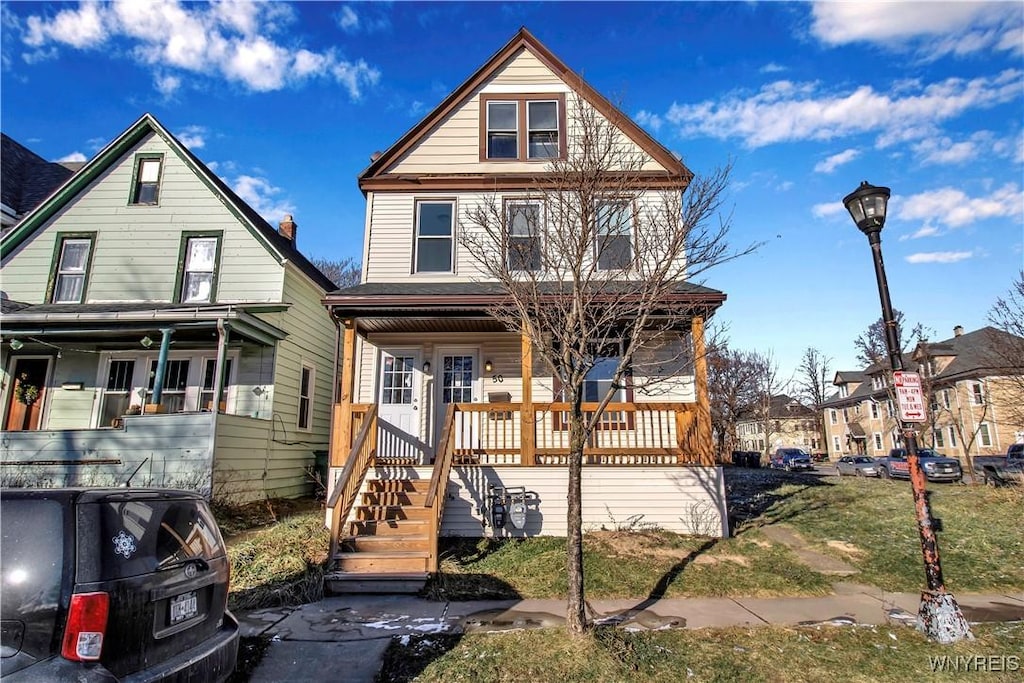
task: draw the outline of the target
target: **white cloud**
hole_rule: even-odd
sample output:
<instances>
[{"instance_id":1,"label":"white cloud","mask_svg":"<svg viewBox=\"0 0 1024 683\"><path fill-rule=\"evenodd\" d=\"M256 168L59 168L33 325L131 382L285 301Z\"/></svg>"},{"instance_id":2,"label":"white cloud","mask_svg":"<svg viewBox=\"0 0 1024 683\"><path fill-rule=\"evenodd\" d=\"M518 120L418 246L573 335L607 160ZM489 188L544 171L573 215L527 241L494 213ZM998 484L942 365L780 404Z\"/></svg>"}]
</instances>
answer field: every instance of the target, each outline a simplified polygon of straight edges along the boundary
<instances>
[{"instance_id":1,"label":"white cloud","mask_svg":"<svg viewBox=\"0 0 1024 683\"><path fill-rule=\"evenodd\" d=\"M339 57L333 49L317 53L296 45L300 41L286 31L294 21L294 10L287 4L244 0L206 4L183 4L177 0L116 0L111 3L82 2L76 10L63 10L53 17L29 16L22 32L22 42L33 50L22 55L26 61L37 61L53 54L55 48L93 49L116 39L128 42L129 49L123 53L154 71L154 86L165 98L174 95L182 85L181 72L226 80L251 91L264 92L295 86L312 77L329 78L342 85L353 99L359 99L364 88L377 84L380 72L362 60L350 61Z\"/></svg>"},{"instance_id":2,"label":"white cloud","mask_svg":"<svg viewBox=\"0 0 1024 683\"><path fill-rule=\"evenodd\" d=\"M190 125L175 134L175 137L184 145L192 150L199 149L205 146L205 137L207 130L204 126Z\"/></svg>"},{"instance_id":3,"label":"white cloud","mask_svg":"<svg viewBox=\"0 0 1024 683\"><path fill-rule=\"evenodd\" d=\"M248 175L240 175L233 182L229 183L234 191L261 216L273 225L280 221L285 214L296 214L295 206L290 200L276 197L281 193L281 189L271 184L266 178Z\"/></svg>"},{"instance_id":4,"label":"white cloud","mask_svg":"<svg viewBox=\"0 0 1024 683\"><path fill-rule=\"evenodd\" d=\"M938 224L954 228L963 227L989 218L1014 218L1018 220L1024 217L1024 194L1015 183L1008 183L985 196L970 198L962 190L951 187L946 187L921 193L900 199L896 207L896 218L909 221L920 220L930 225Z\"/></svg>"},{"instance_id":5,"label":"white cloud","mask_svg":"<svg viewBox=\"0 0 1024 683\"><path fill-rule=\"evenodd\" d=\"M971 251L948 251L944 252L921 252L909 255L905 259L908 263L915 264L937 263L942 264L954 263L971 258L975 254Z\"/></svg>"},{"instance_id":6,"label":"white cloud","mask_svg":"<svg viewBox=\"0 0 1024 683\"><path fill-rule=\"evenodd\" d=\"M834 170L840 166L850 162L857 158L861 153L855 149L847 149L842 152L833 155L815 165L814 170L815 172L828 174L834 172Z\"/></svg>"},{"instance_id":7,"label":"white cloud","mask_svg":"<svg viewBox=\"0 0 1024 683\"><path fill-rule=\"evenodd\" d=\"M839 45L857 42L869 42L900 51L911 49L931 60L947 54L962 55L989 49L1021 52L1024 48L1019 39L1023 16L1018 2L817 2L813 5L811 34L828 45Z\"/></svg>"},{"instance_id":8,"label":"white cloud","mask_svg":"<svg viewBox=\"0 0 1024 683\"><path fill-rule=\"evenodd\" d=\"M995 76L971 79L951 78L924 86L901 82L898 88L885 93L866 85L844 93L824 92L821 83L796 83L781 81L765 85L754 95L737 91L718 99L692 104L672 104L666 117L684 137L707 136L721 139L741 138L748 147L754 148L780 142L808 140L828 140L854 134L875 132L879 134L878 145L883 146L897 140L913 139L934 131L936 124L976 109L982 109L1019 99L1024 79L1024 72L1010 69Z\"/></svg>"},{"instance_id":9,"label":"white cloud","mask_svg":"<svg viewBox=\"0 0 1024 683\"><path fill-rule=\"evenodd\" d=\"M343 5L338 16L338 23L341 29L350 33L358 31L359 27L359 17L353 9L347 5Z\"/></svg>"},{"instance_id":10,"label":"white cloud","mask_svg":"<svg viewBox=\"0 0 1024 683\"><path fill-rule=\"evenodd\" d=\"M783 72L787 70L787 68L783 66L773 62L765 65L760 68L759 72L763 74L776 73Z\"/></svg>"},{"instance_id":11,"label":"white cloud","mask_svg":"<svg viewBox=\"0 0 1024 683\"><path fill-rule=\"evenodd\" d=\"M920 228L912 234L907 234L900 236L899 241L905 241L915 239L919 239L927 237L934 237L940 235L941 233L937 227L927 225Z\"/></svg>"},{"instance_id":12,"label":"white cloud","mask_svg":"<svg viewBox=\"0 0 1024 683\"><path fill-rule=\"evenodd\" d=\"M651 112L644 110L640 110L635 116L636 122L642 126L650 129L654 131L659 131L663 122L660 116Z\"/></svg>"},{"instance_id":13,"label":"white cloud","mask_svg":"<svg viewBox=\"0 0 1024 683\"><path fill-rule=\"evenodd\" d=\"M844 213L846 210L841 201L830 202L817 204L812 207L812 215L817 218L829 218Z\"/></svg>"},{"instance_id":14,"label":"white cloud","mask_svg":"<svg viewBox=\"0 0 1024 683\"><path fill-rule=\"evenodd\" d=\"M57 160L58 163L71 162L83 162L87 161L87 157L83 153L75 151L62 157Z\"/></svg>"}]
</instances>

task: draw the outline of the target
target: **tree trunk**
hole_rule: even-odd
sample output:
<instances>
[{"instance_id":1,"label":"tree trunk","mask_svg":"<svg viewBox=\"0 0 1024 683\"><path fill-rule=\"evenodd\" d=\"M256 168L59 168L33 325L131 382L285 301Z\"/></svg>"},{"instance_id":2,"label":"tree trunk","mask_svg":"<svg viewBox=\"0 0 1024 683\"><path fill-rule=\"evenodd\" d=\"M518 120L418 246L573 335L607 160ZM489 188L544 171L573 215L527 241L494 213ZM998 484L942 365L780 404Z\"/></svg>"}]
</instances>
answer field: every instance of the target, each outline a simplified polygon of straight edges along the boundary
<instances>
[{"instance_id":1,"label":"tree trunk","mask_svg":"<svg viewBox=\"0 0 1024 683\"><path fill-rule=\"evenodd\" d=\"M566 621L567 631L574 636L583 635L589 628L589 621L587 617L584 590L583 546L582 533L582 495L581 491L583 452L585 444L583 422L584 418L579 398L573 402L570 415L569 464L568 474L569 478L567 500L567 568L568 588Z\"/></svg>"}]
</instances>

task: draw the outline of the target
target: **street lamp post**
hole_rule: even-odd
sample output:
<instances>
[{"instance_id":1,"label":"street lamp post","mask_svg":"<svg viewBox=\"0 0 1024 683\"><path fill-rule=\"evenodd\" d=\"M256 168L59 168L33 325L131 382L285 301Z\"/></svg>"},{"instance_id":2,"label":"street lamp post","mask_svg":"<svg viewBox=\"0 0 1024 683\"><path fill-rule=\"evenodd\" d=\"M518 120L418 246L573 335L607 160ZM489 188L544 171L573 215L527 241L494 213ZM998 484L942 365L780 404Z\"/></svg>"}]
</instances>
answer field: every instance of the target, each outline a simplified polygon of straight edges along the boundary
<instances>
[{"instance_id":1,"label":"street lamp post","mask_svg":"<svg viewBox=\"0 0 1024 683\"><path fill-rule=\"evenodd\" d=\"M906 446L908 465L928 589L922 592L918 625L929 637L945 644L972 637L969 626L953 596L945 588L934 521L931 512L925 477L918 458L916 431L913 425L900 419L900 427ZM845 197L843 202L857 226L867 237L871 247L876 278L882 310L882 317L891 371L903 371L902 354L882 258L880 234L885 222L887 205L890 194L889 188L873 186L864 181L856 190Z\"/></svg>"}]
</instances>

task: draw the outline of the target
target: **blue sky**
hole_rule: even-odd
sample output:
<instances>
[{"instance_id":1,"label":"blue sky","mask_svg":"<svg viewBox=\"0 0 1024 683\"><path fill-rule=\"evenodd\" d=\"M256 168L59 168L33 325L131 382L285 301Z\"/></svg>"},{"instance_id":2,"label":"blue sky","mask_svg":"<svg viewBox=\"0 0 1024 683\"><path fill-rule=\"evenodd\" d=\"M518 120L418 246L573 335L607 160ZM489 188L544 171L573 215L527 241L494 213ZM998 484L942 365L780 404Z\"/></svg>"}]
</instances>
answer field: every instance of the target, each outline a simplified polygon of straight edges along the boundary
<instances>
[{"instance_id":1,"label":"blue sky","mask_svg":"<svg viewBox=\"0 0 1024 683\"><path fill-rule=\"evenodd\" d=\"M46 159L86 159L149 110L273 224L291 212L299 225L299 247L310 256L360 259L365 205L355 179L374 151L386 149L524 26L700 174L731 161L734 165L729 201L735 245L765 241L758 253L708 272L704 284L726 291L730 298L718 315L735 347L773 352L787 376L809 345L833 358L832 369L855 369L853 339L880 315L869 248L840 203L862 180L893 188L883 246L893 302L908 318L934 329L933 339L948 339L957 323L970 330L984 325L987 311L1022 269L1024 233L1024 3L974 3L277 3L227 2L213 5L130 1L122 3L2 3L2 130Z\"/></svg>"}]
</instances>

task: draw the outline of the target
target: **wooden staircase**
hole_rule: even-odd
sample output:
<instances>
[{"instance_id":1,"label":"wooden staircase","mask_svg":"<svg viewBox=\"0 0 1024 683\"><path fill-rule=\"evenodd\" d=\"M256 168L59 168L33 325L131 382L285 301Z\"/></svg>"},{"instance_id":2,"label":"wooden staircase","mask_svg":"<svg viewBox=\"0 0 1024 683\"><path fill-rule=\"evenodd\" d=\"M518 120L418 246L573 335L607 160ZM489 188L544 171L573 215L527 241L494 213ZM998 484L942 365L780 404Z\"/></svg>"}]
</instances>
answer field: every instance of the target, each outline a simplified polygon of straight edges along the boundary
<instances>
[{"instance_id":1,"label":"wooden staircase","mask_svg":"<svg viewBox=\"0 0 1024 683\"><path fill-rule=\"evenodd\" d=\"M325 578L328 590L335 593L371 592L403 593L420 591L429 575L432 511L424 505L431 480L397 479L370 479L353 512L353 520L347 522L340 539L339 548L332 559L332 571Z\"/></svg>"},{"instance_id":2,"label":"wooden staircase","mask_svg":"<svg viewBox=\"0 0 1024 683\"><path fill-rule=\"evenodd\" d=\"M431 479L366 478L370 469L376 462L376 406L371 406L367 411L343 469L328 501L331 517L332 535L329 572L325 576L325 591L332 593L416 593L422 589L431 573L438 570L438 534L443 514L446 488L453 457L453 435L454 407L450 405Z\"/></svg>"}]
</instances>

